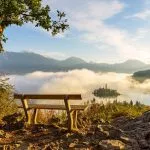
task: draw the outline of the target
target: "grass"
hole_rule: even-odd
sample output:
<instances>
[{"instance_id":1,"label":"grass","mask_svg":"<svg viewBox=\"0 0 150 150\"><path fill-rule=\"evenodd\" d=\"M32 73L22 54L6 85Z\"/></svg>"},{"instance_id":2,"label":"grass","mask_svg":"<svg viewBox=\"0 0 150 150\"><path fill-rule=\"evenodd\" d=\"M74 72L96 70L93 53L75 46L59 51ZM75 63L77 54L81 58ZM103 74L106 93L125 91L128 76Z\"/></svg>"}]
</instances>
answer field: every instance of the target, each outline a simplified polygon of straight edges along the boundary
<instances>
[{"instance_id":1,"label":"grass","mask_svg":"<svg viewBox=\"0 0 150 150\"><path fill-rule=\"evenodd\" d=\"M16 105L14 100L13 97L13 91L14 93L13 89L14 90L12 86L8 83L8 78L1 76L0 77L0 122L2 122L2 118L7 115L9 115L16 112L17 110L17 105Z\"/></svg>"},{"instance_id":2,"label":"grass","mask_svg":"<svg viewBox=\"0 0 150 150\"><path fill-rule=\"evenodd\" d=\"M104 122L108 122L110 123L113 119L118 117L125 116L130 118L134 118L139 116L142 115L143 112L150 110L150 107L140 103L140 102L137 101L134 105L132 101L128 102L125 101L121 102L114 100L116 101L105 103L107 104L99 103L95 103L97 102L92 100L90 104L88 104L89 106L87 110L83 112L78 113L78 119L82 125L81 121L82 122L83 121L85 125L85 119L87 123L93 123L98 122L96 123ZM54 124L59 126L63 126L66 125L67 121L66 123L67 118L65 110L58 113L55 113L51 111L46 111L48 112L40 112L38 117L41 122L41 123ZM40 119L41 117L42 119L42 120Z\"/></svg>"},{"instance_id":3,"label":"grass","mask_svg":"<svg viewBox=\"0 0 150 150\"><path fill-rule=\"evenodd\" d=\"M120 102L116 100L112 102L107 102L106 104L100 103L98 103L94 100L93 100L87 105L89 105L88 109L86 111L78 113L78 122L80 127L83 128L85 124L92 124L104 122L105 123L110 123L114 118L124 116L131 118L134 118L138 116L142 115L143 112L150 110L150 106L147 106L138 102L137 101L134 105L132 101L128 102L124 101L125 102ZM47 124L53 124L58 126L63 127L67 125L67 118L66 113L65 111L61 111L57 113L55 112L57 111L49 111L51 110L43 111L39 110L38 113L38 118L37 116L38 123Z\"/></svg>"},{"instance_id":4,"label":"grass","mask_svg":"<svg viewBox=\"0 0 150 150\"><path fill-rule=\"evenodd\" d=\"M129 103L125 101L123 102L118 102L116 99L115 101L106 103L105 105L102 103L97 103L94 101L92 101L92 103L89 108L84 114L88 119L89 120L93 122L98 122L102 121L107 122L111 122L114 118L122 116L126 116L132 118L134 118L138 116L142 115L142 113L148 110L150 110L150 107L140 103L141 102L136 102L134 105L132 101L129 102Z\"/></svg>"}]
</instances>

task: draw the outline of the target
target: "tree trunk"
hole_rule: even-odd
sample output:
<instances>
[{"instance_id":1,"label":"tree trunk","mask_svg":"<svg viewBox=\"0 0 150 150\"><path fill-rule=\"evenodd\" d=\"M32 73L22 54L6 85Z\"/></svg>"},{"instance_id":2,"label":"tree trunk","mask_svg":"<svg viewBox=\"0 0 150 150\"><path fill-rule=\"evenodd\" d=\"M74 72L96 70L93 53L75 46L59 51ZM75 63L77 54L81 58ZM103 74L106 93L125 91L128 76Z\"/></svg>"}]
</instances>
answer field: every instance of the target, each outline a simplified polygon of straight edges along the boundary
<instances>
[{"instance_id":1,"label":"tree trunk","mask_svg":"<svg viewBox=\"0 0 150 150\"><path fill-rule=\"evenodd\" d=\"M3 50L3 47L2 42L3 42L3 38L4 26L3 28L0 24L0 52L4 51Z\"/></svg>"}]
</instances>

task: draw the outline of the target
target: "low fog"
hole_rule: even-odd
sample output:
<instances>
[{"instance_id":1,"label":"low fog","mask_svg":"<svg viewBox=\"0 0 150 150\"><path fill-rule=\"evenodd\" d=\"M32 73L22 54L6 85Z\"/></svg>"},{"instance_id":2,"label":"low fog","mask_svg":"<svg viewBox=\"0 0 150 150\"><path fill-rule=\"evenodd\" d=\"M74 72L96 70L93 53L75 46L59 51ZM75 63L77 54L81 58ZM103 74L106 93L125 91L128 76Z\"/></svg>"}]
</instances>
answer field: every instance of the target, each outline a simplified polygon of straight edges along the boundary
<instances>
[{"instance_id":1,"label":"low fog","mask_svg":"<svg viewBox=\"0 0 150 150\"><path fill-rule=\"evenodd\" d=\"M127 101L131 100L135 101L137 100L147 104L149 103L148 100L150 97L149 95L150 91L150 80L146 80L145 82L141 83L136 82L136 81L131 78L131 74L111 73L100 73L102 72L96 73L95 72L85 69L81 69L83 70L74 70L66 72L56 72L58 73L50 72L42 72L38 71L24 75L13 75L9 76L10 80L10 83L13 84L17 93L29 93L52 94L50 93L57 94L62 94L60 93L67 94L71 93L73 94L77 93L81 93L84 101L90 100L94 97L92 94L93 90L100 87L104 87L106 83L107 84L109 89L110 88L115 89L121 94L123 94L117 99L122 100L127 100Z\"/></svg>"}]
</instances>

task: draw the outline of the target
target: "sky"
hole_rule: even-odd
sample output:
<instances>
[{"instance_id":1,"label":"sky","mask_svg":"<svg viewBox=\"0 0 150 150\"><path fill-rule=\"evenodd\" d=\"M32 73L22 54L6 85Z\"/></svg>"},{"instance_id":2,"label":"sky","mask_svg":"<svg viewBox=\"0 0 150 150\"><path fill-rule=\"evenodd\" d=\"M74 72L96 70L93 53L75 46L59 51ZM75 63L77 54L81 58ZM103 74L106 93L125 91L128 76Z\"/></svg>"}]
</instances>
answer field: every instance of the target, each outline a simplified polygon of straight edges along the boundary
<instances>
[{"instance_id":1,"label":"sky","mask_svg":"<svg viewBox=\"0 0 150 150\"><path fill-rule=\"evenodd\" d=\"M36 28L31 24L26 24L22 27L12 26L6 29L5 33L8 38L8 40L4 47L7 51L18 51L16 52L26 51L38 53L48 57L59 59L64 59L72 56L79 57L87 61L98 62L108 62L106 63L122 62L128 59L137 59L142 61L146 63L150 63L150 1L148 0L60 0L44 0L42 5L49 5L52 11L51 12L53 16L55 14L57 9L65 12L67 17L70 28L64 33L60 34L53 38L50 33L40 28Z\"/></svg>"}]
</instances>

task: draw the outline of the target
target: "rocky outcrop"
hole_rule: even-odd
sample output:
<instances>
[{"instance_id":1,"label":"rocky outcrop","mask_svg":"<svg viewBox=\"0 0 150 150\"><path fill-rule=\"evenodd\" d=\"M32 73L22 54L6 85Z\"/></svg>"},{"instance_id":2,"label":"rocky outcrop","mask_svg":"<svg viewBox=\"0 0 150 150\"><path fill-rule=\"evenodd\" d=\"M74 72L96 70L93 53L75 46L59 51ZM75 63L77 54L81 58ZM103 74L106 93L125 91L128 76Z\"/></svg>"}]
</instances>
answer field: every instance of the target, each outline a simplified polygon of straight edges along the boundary
<instances>
[{"instance_id":1,"label":"rocky outcrop","mask_svg":"<svg viewBox=\"0 0 150 150\"><path fill-rule=\"evenodd\" d=\"M128 136L131 139L137 142L140 148L140 149L149 150L150 150L150 111L145 112L142 116L141 116L134 119L130 119L125 117L116 118L113 122L113 125L120 129L124 131L124 134Z\"/></svg>"},{"instance_id":2,"label":"rocky outcrop","mask_svg":"<svg viewBox=\"0 0 150 150\"><path fill-rule=\"evenodd\" d=\"M41 150L39 149L47 150L68 149L93 150L150 150L150 110L141 116L134 119L131 119L127 117L121 117L115 118L111 124L96 124L88 126L84 129L80 129L80 130L75 132L69 133L64 129L50 126L37 126L26 129L24 129L7 133L1 130L0 133L0 145L9 146L18 149L32 149Z\"/></svg>"}]
</instances>

